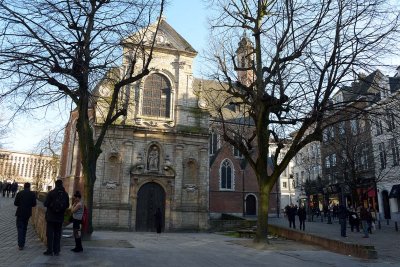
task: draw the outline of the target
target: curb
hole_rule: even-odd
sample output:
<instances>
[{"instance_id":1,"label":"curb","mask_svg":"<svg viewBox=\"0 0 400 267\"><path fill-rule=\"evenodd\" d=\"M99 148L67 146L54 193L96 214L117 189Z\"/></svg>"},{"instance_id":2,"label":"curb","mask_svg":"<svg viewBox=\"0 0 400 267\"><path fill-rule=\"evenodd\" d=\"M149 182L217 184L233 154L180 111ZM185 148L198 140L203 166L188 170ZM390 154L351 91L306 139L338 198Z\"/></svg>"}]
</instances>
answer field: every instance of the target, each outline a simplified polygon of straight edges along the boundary
<instances>
[{"instance_id":1,"label":"curb","mask_svg":"<svg viewBox=\"0 0 400 267\"><path fill-rule=\"evenodd\" d=\"M274 225L268 224L268 232L271 234L277 235L291 240L298 241L313 245L319 246L327 250L339 253L345 255L353 256L364 259L377 259L378 257L377 252L374 246L356 244L327 238L308 233L305 233L281 227Z\"/></svg>"}]
</instances>

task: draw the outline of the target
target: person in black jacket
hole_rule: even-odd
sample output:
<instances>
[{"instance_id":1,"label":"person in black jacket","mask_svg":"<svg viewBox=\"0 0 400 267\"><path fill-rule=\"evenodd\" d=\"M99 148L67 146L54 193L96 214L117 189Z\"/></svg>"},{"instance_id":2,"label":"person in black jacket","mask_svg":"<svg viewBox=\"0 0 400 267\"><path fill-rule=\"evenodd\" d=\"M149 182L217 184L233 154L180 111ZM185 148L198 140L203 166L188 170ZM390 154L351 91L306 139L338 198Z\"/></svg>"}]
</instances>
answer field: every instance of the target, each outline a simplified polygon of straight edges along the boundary
<instances>
[{"instance_id":1,"label":"person in black jacket","mask_svg":"<svg viewBox=\"0 0 400 267\"><path fill-rule=\"evenodd\" d=\"M43 205L47 208L45 216L47 224L46 234L47 238L47 250L42 254L49 256L53 255L58 256L60 252L60 244L61 238L62 226L64 219L64 215L65 211L69 206L69 197L65 190L63 186L62 180L57 180L55 183L55 188L49 192Z\"/></svg>"},{"instance_id":2,"label":"person in black jacket","mask_svg":"<svg viewBox=\"0 0 400 267\"><path fill-rule=\"evenodd\" d=\"M300 226L300 230L306 231L305 230L305 226L306 214L306 210L303 204L301 204L297 212L297 214L299 218Z\"/></svg>"},{"instance_id":3,"label":"person in black jacket","mask_svg":"<svg viewBox=\"0 0 400 267\"><path fill-rule=\"evenodd\" d=\"M348 211L346 207L345 206L341 204L338 209L338 215L339 221L341 228L341 236L343 237L347 237L346 232L346 223L348 215Z\"/></svg>"},{"instance_id":4,"label":"person in black jacket","mask_svg":"<svg viewBox=\"0 0 400 267\"><path fill-rule=\"evenodd\" d=\"M30 191L30 183L24 183L24 190L20 191L16 196L14 201L14 205L17 206L16 215L15 213L16 219L16 223L18 235L18 242L19 250L23 250L25 245L27 228L29 219L32 214L32 207L36 207L36 198L35 193Z\"/></svg>"},{"instance_id":5,"label":"person in black jacket","mask_svg":"<svg viewBox=\"0 0 400 267\"><path fill-rule=\"evenodd\" d=\"M292 226L295 230L296 229L295 222L295 217L297 213L297 209L292 203L288 209L288 213L289 227L292 228Z\"/></svg>"},{"instance_id":6,"label":"person in black jacket","mask_svg":"<svg viewBox=\"0 0 400 267\"><path fill-rule=\"evenodd\" d=\"M18 183L15 181L14 181L11 186L11 191L12 197L13 199L16 195L17 190L18 192Z\"/></svg>"}]
</instances>

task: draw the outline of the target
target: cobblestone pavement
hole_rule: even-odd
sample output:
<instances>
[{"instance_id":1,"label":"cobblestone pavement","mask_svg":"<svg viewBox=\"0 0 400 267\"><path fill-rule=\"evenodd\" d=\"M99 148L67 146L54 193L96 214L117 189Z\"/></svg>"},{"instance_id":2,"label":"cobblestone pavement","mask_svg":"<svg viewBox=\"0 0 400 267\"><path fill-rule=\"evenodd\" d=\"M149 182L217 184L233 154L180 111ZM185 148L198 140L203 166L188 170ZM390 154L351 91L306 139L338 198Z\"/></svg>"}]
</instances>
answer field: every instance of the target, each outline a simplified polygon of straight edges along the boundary
<instances>
[{"instance_id":1,"label":"cobblestone pavement","mask_svg":"<svg viewBox=\"0 0 400 267\"><path fill-rule=\"evenodd\" d=\"M13 266L19 267L28 266L32 259L44 251L45 247L38 238L32 225L29 223L26 239L26 245L23 251L19 251L18 248L17 237L16 220L15 214L16 208L13 204L14 202L14 198L8 198L1 195L0 198L0 266L15 267Z\"/></svg>"},{"instance_id":2,"label":"cobblestone pavement","mask_svg":"<svg viewBox=\"0 0 400 267\"><path fill-rule=\"evenodd\" d=\"M346 238L340 236L340 226L338 220L332 220L332 224L327 224L327 218L324 218L322 223L321 221L321 217L314 217L314 222L305 222L305 232L328 238L356 244L370 245L374 246L378 254L378 258L386 261L398 263L400 267L400 231L395 231L395 227L393 222L390 222L388 226L386 221L381 221L381 229L378 229L378 224L372 234L369 235L369 238L363 238L362 228L359 232L351 232L350 226L347 222ZM289 224L287 218L270 218L269 223L289 228ZM296 217L296 227L300 226L299 225L298 217Z\"/></svg>"},{"instance_id":3,"label":"cobblestone pavement","mask_svg":"<svg viewBox=\"0 0 400 267\"><path fill-rule=\"evenodd\" d=\"M0 267L27 266L31 267L54 266L98 266L111 266L180 267L227 266L231 267L256 266L291 267L354 267L389 267L400 266L400 260L395 261L394 254L399 252L398 247L394 247L392 252L388 253L391 259L364 260L334 253L314 247L295 242L282 240L262 247L255 246L251 239L240 239L217 234L197 233L164 233L160 235L153 233L94 231L91 239L83 242L84 253L74 253L70 251L74 241L70 238L63 238L60 256L43 256L45 247L36 236L33 227L29 224L26 249L19 251L17 245L17 233L15 225L15 209L12 198L0 198ZM328 225L321 223L307 223L307 230L311 232L317 232L320 226L321 232L329 233L333 236L339 231L338 224ZM381 240L385 241L382 233L373 234L370 240L362 241L369 242ZM386 234L386 238L398 240L399 235L392 230ZM349 238L360 238L360 233L349 234ZM285 219L276 219L273 223L286 223Z\"/></svg>"}]
</instances>

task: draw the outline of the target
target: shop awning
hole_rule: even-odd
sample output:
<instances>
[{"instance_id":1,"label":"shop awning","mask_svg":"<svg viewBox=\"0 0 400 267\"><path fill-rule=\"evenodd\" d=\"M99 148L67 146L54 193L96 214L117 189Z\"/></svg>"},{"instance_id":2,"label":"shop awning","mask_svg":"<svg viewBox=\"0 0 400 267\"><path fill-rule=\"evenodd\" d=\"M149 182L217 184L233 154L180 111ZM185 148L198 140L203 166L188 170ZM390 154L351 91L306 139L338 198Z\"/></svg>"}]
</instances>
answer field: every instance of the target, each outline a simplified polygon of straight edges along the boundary
<instances>
[{"instance_id":1,"label":"shop awning","mask_svg":"<svg viewBox=\"0 0 400 267\"><path fill-rule=\"evenodd\" d=\"M398 185L393 185L393 186L390 192L389 197L390 198L400 198L400 184L396 184Z\"/></svg>"}]
</instances>

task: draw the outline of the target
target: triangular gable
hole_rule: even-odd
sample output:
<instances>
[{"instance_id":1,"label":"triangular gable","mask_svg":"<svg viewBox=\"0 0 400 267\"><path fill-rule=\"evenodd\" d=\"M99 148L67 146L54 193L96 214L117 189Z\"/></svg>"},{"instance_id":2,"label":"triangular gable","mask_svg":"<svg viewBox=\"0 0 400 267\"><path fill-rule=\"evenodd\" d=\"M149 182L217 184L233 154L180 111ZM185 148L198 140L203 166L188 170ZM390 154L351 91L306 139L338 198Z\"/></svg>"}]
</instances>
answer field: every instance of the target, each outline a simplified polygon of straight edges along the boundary
<instances>
[{"instance_id":1,"label":"triangular gable","mask_svg":"<svg viewBox=\"0 0 400 267\"><path fill-rule=\"evenodd\" d=\"M181 51L197 54L197 52L179 33L163 19L162 19L160 24L158 36L161 36L156 38L156 46L159 47L170 48L175 49Z\"/></svg>"},{"instance_id":2,"label":"triangular gable","mask_svg":"<svg viewBox=\"0 0 400 267\"><path fill-rule=\"evenodd\" d=\"M155 48L165 49L172 50L176 50L184 52L189 53L195 56L197 52L173 27L168 24L164 18L161 18L160 25L157 34ZM137 43L144 39L145 43L150 43L153 39L154 34L157 22L147 28L133 34L124 39L123 43L128 44L130 43L133 44ZM145 33L145 38L142 37Z\"/></svg>"}]
</instances>

